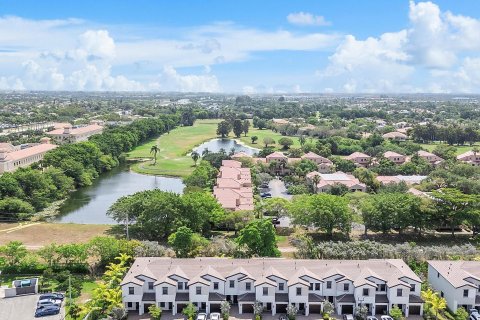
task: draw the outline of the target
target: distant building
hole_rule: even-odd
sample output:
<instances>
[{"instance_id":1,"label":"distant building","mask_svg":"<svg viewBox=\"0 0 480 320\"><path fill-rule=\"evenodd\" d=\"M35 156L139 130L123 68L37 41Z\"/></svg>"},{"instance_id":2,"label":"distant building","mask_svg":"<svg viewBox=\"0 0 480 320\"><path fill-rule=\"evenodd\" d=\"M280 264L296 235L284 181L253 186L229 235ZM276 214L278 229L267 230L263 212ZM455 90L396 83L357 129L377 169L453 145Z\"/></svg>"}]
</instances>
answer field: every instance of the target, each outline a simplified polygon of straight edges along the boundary
<instances>
[{"instance_id":1,"label":"distant building","mask_svg":"<svg viewBox=\"0 0 480 320\"><path fill-rule=\"evenodd\" d=\"M370 165L372 160L370 156L366 154L359 152L355 152L350 155L345 157L346 160L349 160L354 162L357 166L366 167Z\"/></svg>"},{"instance_id":2,"label":"distant building","mask_svg":"<svg viewBox=\"0 0 480 320\"><path fill-rule=\"evenodd\" d=\"M92 122L92 124L85 126L73 127L68 124L61 128L55 129L46 133L48 135L58 144L73 143L85 141L92 135L99 134L103 132L103 126L96 122Z\"/></svg>"},{"instance_id":3,"label":"distant building","mask_svg":"<svg viewBox=\"0 0 480 320\"><path fill-rule=\"evenodd\" d=\"M420 184L423 180L427 178L427 176L415 175L408 176L402 175L397 175L395 176L377 176L376 178L380 183L384 185L392 183L397 183L404 182L409 185L418 184Z\"/></svg>"},{"instance_id":4,"label":"distant building","mask_svg":"<svg viewBox=\"0 0 480 320\"><path fill-rule=\"evenodd\" d=\"M318 318L322 317L324 304L327 300L332 303L336 314L353 314L357 306L364 305L371 315L386 315L394 306L398 306L406 317L423 314L423 301L420 296L422 280L400 259L344 260L321 260L258 258L247 259L209 258L181 259L158 257L142 257L136 259L120 284L122 291L123 306L130 312L147 313L149 306L156 305L162 308L164 314L175 315L182 312L189 303L193 304L199 312L219 312L222 301L229 301L232 305L232 311L241 314L253 314L253 306L256 301L264 307L264 312L274 315L286 313L287 305L293 305L299 310L299 314Z\"/></svg>"},{"instance_id":5,"label":"distant building","mask_svg":"<svg viewBox=\"0 0 480 320\"><path fill-rule=\"evenodd\" d=\"M388 159L398 165L405 163L407 158L406 156L395 152L389 151L388 151L383 154L384 158Z\"/></svg>"},{"instance_id":6,"label":"distant building","mask_svg":"<svg viewBox=\"0 0 480 320\"><path fill-rule=\"evenodd\" d=\"M323 173L329 173L333 171L334 166L332 161L315 153L311 152L308 152L308 153L302 156L301 157L302 160L309 160L317 164L318 168L318 172Z\"/></svg>"},{"instance_id":7,"label":"distant building","mask_svg":"<svg viewBox=\"0 0 480 320\"><path fill-rule=\"evenodd\" d=\"M8 144L2 144L4 148L0 148L0 174L6 172L12 172L21 167L26 167L43 159L45 153L56 148L58 146L50 143L50 138L42 138L41 143L21 149L11 146L13 145L8 146Z\"/></svg>"},{"instance_id":8,"label":"distant building","mask_svg":"<svg viewBox=\"0 0 480 320\"><path fill-rule=\"evenodd\" d=\"M480 261L458 261L428 261L428 281L434 290L438 291L440 296L446 299L448 309L455 313L460 306L468 310L474 308L480 311Z\"/></svg>"},{"instance_id":9,"label":"distant building","mask_svg":"<svg viewBox=\"0 0 480 320\"><path fill-rule=\"evenodd\" d=\"M473 166L480 166L480 152L476 152L472 150L471 150L457 156L457 160L467 164L469 164Z\"/></svg>"},{"instance_id":10,"label":"distant building","mask_svg":"<svg viewBox=\"0 0 480 320\"><path fill-rule=\"evenodd\" d=\"M444 161L442 158L432 153L422 150L421 150L417 152L418 156L424 159L428 162L433 165L437 165Z\"/></svg>"},{"instance_id":11,"label":"distant building","mask_svg":"<svg viewBox=\"0 0 480 320\"><path fill-rule=\"evenodd\" d=\"M332 186L337 184L341 184L347 187L351 192L357 191L366 192L366 185L362 183L356 178L352 175L344 173L340 171L333 173L329 174L325 174L314 171L307 174L306 177L309 182L316 185L316 189L318 193L328 192ZM318 183L315 182L318 181Z\"/></svg>"},{"instance_id":12,"label":"distant building","mask_svg":"<svg viewBox=\"0 0 480 320\"><path fill-rule=\"evenodd\" d=\"M406 141L407 137L407 135L397 131L393 131L395 132L390 132L383 135L382 137L385 139L387 139L397 141Z\"/></svg>"},{"instance_id":13,"label":"distant building","mask_svg":"<svg viewBox=\"0 0 480 320\"><path fill-rule=\"evenodd\" d=\"M230 210L248 210L250 211L254 209L253 200L253 193L250 169L248 168L242 168L242 163L234 160L223 160L219 172L213 192L214 196L223 208Z\"/></svg>"}]
</instances>

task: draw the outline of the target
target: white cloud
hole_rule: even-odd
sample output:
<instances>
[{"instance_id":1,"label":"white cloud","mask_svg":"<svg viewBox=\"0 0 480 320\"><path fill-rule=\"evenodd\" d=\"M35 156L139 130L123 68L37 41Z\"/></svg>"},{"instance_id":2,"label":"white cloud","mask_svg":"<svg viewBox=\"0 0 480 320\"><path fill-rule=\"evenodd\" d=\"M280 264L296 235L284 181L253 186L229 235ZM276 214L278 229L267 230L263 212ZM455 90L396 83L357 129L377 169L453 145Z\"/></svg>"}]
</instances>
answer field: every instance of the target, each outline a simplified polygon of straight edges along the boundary
<instances>
[{"instance_id":1,"label":"white cloud","mask_svg":"<svg viewBox=\"0 0 480 320\"><path fill-rule=\"evenodd\" d=\"M155 90L166 91L195 92L216 92L220 91L220 86L216 77L216 76L207 74L203 75L193 75L195 74L183 75L179 74L176 69L171 66L165 66L162 73L160 74L157 82L150 84L150 88Z\"/></svg>"},{"instance_id":2,"label":"white cloud","mask_svg":"<svg viewBox=\"0 0 480 320\"><path fill-rule=\"evenodd\" d=\"M327 26L332 24L326 20L323 16L318 15L314 15L311 13L302 12L298 12L296 13L290 13L287 17L288 22L294 25L305 26Z\"/></svg>"},{"instance_id":3,"label":"white cloud","mask_svg":"<svg viewBox=\"0 0 480 320\"><path fill-rule=\"evenodd\" d=\"M450 12L442 12L438 6L431 2L422 2L416 3L411 1L409 7L409 16L410 24L409 28L397 32L385 33L377 37L369 37L363 40L358 39L351 35L346 36L343 41L329 58L329 65L316 73L324 85L332 86L335 91L354 92L478 92L477 79L476 74L469 70L477 70L477 57L463 58L469 53L480 56L480 20L454 14Z\"/></svg>"}]
</instances>

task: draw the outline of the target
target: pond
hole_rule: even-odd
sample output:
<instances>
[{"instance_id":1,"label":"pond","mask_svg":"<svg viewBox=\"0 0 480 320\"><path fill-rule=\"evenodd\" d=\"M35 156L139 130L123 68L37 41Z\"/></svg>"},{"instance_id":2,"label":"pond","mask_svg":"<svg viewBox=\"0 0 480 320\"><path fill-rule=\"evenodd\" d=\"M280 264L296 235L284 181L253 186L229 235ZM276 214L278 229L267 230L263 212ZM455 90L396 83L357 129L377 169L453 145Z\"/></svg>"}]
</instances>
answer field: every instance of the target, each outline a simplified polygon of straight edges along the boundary
<instances>
[{"instance_id":1,"label":"pond","mask_svg":"<svg viewBox=\"0 0 480 320\"><path fill-rule=\"evenodd\" d=\"M109 172L103 174L90 186L81 188L71 193L70 196L59 209L59 215L54 218L54 222L65 223L96 224L116 224L116 222L106 215L108 209L118 198L138 192L146 190L157 189L179 193L183 193L184 184L180 178L165 177L139 174L130 171L128 166L124 165L116 168Z\"/></svg>"},{"instance_id":2,"label":"pond","mask_svg":"<svg viewBox=\"0 0 480 320\"><path fill-rule=\"evenodd\" d=\"M233 149L235 149L235 152L244 152L250 155L253 155L261 150L259 149L253 148L246 145L242 144L237 141L233 139L221 139L217 138L205 142L198 146L192 149L200 154L207 149L211 152L219 152L222 148L228 153Z\"/></svg>"}]
</instances>

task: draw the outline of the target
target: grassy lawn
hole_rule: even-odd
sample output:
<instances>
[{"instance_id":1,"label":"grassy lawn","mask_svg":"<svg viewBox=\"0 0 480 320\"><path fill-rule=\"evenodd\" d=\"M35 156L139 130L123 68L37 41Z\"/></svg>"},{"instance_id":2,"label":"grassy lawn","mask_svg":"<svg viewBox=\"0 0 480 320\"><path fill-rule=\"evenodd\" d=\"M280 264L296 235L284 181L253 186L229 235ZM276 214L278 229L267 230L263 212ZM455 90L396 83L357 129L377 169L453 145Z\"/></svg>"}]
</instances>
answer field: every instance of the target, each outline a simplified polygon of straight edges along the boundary
<instances>
[{"instance_id":1,"label":"grassy lawn","mask_svg":"<svg viewBox=\"0 0 480 320\"><path fill-rule=\"evenodd\" d=\"M475 146L480 147L480 144L478 143L477 143L473 146L466 145L460 146L454 146L456 149L456 154L458 155L464 153L464 152L472 150L473 147ZM423 148L431 152L439 143L433 143L429 144L420 144L422 147Z\"/></svg>"},{"instance_id":2,"label":"grassy lawn","mask_svg":"<svg viewBox=\"0 0 480 320\"><path fill-rule=\"evenodd\" d=\"M250 127L249 132L245 138L242 134L241 141L250 146L260 149L264 147L263 140L265 137L269 137L273 139L276 143L275 147L279 150L283 147L278 144L278 140L286 136L283 136L279 133L274 132L270 129L266 129L260 130L256 128ZM300 148L300 145L298 137L288 137L293 140L294 144L290 147L296 148ZM251 143L251 137L256 135L258 138L255 145Z\"/></svg>"},{"instance_id":3,"label":"grassy lawn","mask_svg":"<svg viewBox=\"0 0 480 320\"><path fill-rule=\"evenodd\" d=\"M0 223L0 245L4 245L8 242L16 240L22 242L28 249L35 250L54 242L58 244L86 242L97 236L107 235L108 230L112 227L108 225L78 224L46 223Z\"/></svg>"},{"instance_id":4,"label":"grassy lawn","mask_svg":"<svg viewBox=\"0 0 480 320\"><path fill-rule=\"evenodd\" d=\"M217 137L216 133L217 125L220 120L212 119L214 120L197 120L193 126L189 127L179 127L173 130L169 134L165 134L156 139L137 147L127 154L128 159L151 159L151 160L140 162L133 165L132 168L136 172L148 174L185 177L193 171L193 160L187 154L196 146L210 139ZM157 163L153 166L153 156L150 152L150 148L154 145L157 145L161 151L157 154Z\"/></svg>"}]
</instances>

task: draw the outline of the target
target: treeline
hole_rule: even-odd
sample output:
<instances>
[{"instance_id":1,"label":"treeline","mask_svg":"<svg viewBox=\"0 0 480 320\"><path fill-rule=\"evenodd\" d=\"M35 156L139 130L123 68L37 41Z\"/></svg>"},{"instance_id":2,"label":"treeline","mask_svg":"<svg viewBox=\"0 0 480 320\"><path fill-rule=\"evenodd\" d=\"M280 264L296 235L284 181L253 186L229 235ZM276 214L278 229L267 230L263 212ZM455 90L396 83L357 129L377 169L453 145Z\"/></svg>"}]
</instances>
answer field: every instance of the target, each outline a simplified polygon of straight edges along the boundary
<instances>
[{"instance_id":1,"label":"treeline","mask_svg":"<svg viewBox=\"0 0 480 320\"><path fill-rule=\"evenodd\" d=\"M468 126L464 126L457 124L451 124L447 126L439 126L429 122L427 125L420 125L414 126L411 133L414 140L419 142L428 143L436 141L443 141L451 145L457 144L458 145L462 145L466 143L472 145L480 139L480 133L477 126L470 125Z\"/></svg>"},{"instance_id":2,"label":"treeline","mask_svg":"<svg viewBox=\"0 0 480 320\"><path fill-rule=\"evenodd\" d=\"M53 202L65 198L71 190L80 187L90 185L100 174L117 166L122 159L122 153L130 151L139 144L147 140L169 131L178 124L178 116L163 116L158 118L142 119L125 126L108 128L101 134L93 136L86 142L62 145L46 154L41 162L27 168L21 168L12 173L6 173L0 176L0 217L11 219L23 219L44 208Z\"/></svg>"}]
</instances>

